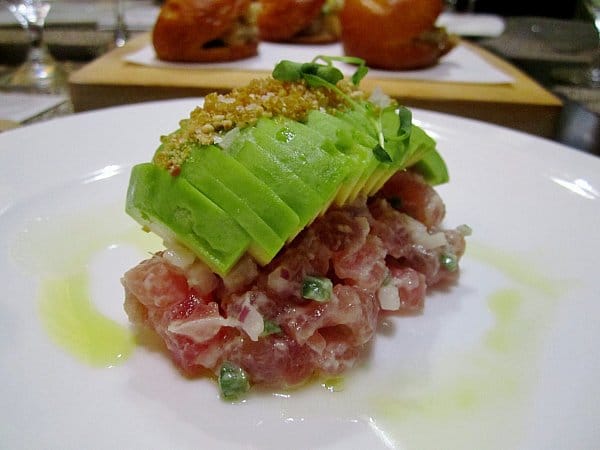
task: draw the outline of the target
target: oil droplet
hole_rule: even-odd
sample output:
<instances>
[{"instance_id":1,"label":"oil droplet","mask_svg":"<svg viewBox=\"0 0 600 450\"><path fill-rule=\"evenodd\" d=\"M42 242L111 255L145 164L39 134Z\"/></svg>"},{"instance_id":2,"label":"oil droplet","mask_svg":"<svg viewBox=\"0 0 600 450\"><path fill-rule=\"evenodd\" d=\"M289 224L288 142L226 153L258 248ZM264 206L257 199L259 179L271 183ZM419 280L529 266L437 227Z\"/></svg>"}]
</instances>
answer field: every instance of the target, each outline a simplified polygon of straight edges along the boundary
<instances>
[{"instance_id":1,"label":"oil droplet","mask_svg":"<svg viewBox=\"0 0 600 450\"><path fill-rule=\"evenodd\" d=\"M345 385L345 381L344 377L340 376L335 376L327 379L323 381L322 386L326 389L331 392L340 392L344 390Z\"/></svg>"},{"instance_id":2,"label":"oil droplet","mask_svg":"<svg viewBox=\"0 0 600 450\"><path fill-rule=\"evenodd\" d=\"M47 279L42 281L41 296L39 306L42 321L51 339L59 346L78 359L93 366L102 367L111 367L126 359L133 351L135 343L133 335L127 328L102 315L89 300L87 276L83 272L63 278Z\"/></svg>"},{"instance_id":3,"label":"oil droplet","mask_svg":"<svg viewBox=\"0 0 600 450\"><path fill-rule=\"evenodd\" d=\"M564 292L566 286L563 280L553 280L536 270L535 266L524 260L497 249L477 243L469 242L468 255L499 270L514 282L548 296L554 298L561 296Z\"/></svg>"},{"instance_id":4,"label":"oil droplet","mask_svg":"<svg viewBox=\"0 0 600 450\"><path fill-rule=\"evenodd\" d=\"M78 360L96 367L110 367L126 360L134 348L134 336L128 327L122 325L106 316L94 305L91 286L96 279L90 271L90 264L96 256L111 248L116 248L123 244L142 255L161 249L161 240L149 233L143 233L135 223L123 213L121 204L111 204L88 211L79 211L76 215L35 217L25 224L10 250L15 262L39 281L38 310L40 320L50 339L59 347ZM107 275L117 284L121 273ZM122 304L123 298L119 297L105 300Z\"/></svg>"},{"instance_id":5,"label":"oil droplet","mask_svg":"<svg viewBox=\"0 0 600 450\"><path fill-rule=\"evenodd\" d=\"M496 326L487 333L486 340L486 344L493 350L506 352L515 350L515 346L518 346L523 337L518 331L515 321L519 321L520 308L523 301L523 297L521 292L515 289L503 289L491 294L488 300L488 305L496 320Z\"/></svg>"},{"instance_id":6,"label":"oil droplet","mask_svg":"<svg viewBox=\"0 0 600 450\"><path fill-rule=\"evenodd\" d=\"M277 131L276 135L276 139L281 142L285 143L289 143L295 136L295 133L290 129L286 127L284 127Z\"/></svg>"}]
</instances>

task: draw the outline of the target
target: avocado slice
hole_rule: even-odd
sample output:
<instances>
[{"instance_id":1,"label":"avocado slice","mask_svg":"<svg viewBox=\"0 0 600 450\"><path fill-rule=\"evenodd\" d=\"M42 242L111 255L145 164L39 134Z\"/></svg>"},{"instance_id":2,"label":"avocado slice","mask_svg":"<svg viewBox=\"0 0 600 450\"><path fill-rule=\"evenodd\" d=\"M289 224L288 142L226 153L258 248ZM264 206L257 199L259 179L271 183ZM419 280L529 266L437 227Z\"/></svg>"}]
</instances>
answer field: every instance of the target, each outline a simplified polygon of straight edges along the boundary
<instances>
[{"instance_id":1,"label":"avocado slice","mask_svg":"<svg viewBox=\"0 0 600 450\"><path fill-rule=\"evenodd\" d=\"M152 163L143 163L133 167L130 178L126 201L126 212L137 221L144 225L167 241L179 241L199 256L214 271L220 274L226 274L247 250L250 243L250 237L231 216L196 189L182 177L172 175L166 170Z\"/></svg>"},{"instance_id":2,"label":"avocado slice","mask_svg":"<svg viewBox=\"0 0 600 450\"><path fill-rule=\"evenodd\" d=\"M379 161L372 151L377 144L376 133L371 124L365 121L363 115L352 110L333 116L320 111L311 111L308 116L307 124L310 128L326 134L336 136L336 144L346 153L352 156L360 162L359 168L340 190L335 202L340 205L353 201L360 195L367 195L372 188L385 173L397 171L397 167L387 162Z\"/></svg>"},{"instance_id":3,"label":"avocado slice","mask_svg":"<svg viewBox=\"0 0 600 450\"><path fill-rule=\"evenodd\" d=\"M288 205L295 211L299 218L299 222L297 228L292 235L294 236L309 223L313 220L322 207L323 201L319 195L293 172L276 159L274 155L251 140L242 140L239 145L234 145L229 148L230 154L241 164L266 184Z\"/></svg>"},{"instance_id":4,"label":"avocado slice","mask_svg":"<svg viewBox=\"0 0 600 450\"><path fill-rule=\"evenodd\" d=\"M432 185L437 185L449 182L449 173L445 162L441 156L437 151L435 147L435 141L421 129L417 127L413 127L413 131L411 135L411 145L420 146L424 148L428 148L420 160L413 165L411 167L422 175L426 181Z\"/></svg>"},{"instance_id":5,"label":"avocado slice","mask_svg":"<svg viewBox=\"0 0 600 450\"><path fill-rule=\"evenodd\" d=\"M324 206L328 205L333 199L338 190L341 183L348 173L350 167L344 161L331 155L322 149L319 143L310 142L289 127L290 120L277 121L261 119L251 131L256 143L261 147L270 152L285 166L295 173L298 177L311 186L322 197Z\"/></svg>"},{"instance_id":6,"label":"avocado slice","mask_svg":"<svg viewBox=\"0 0 600 450\"><path fill-rule=\"evenodd\" d=\"M264 264L270 261L283 246L287 238L279 236L258 214L246 200L241 198L219 179L215 174L215 168L210 164L204 164L211 159L210 153L216 152L221 153L218 148L211 146L193 148L189 157L181 167L181 172L179 176L187 181L196 189L213 202L221 207L251 238L251 242L248 251L259 263ZM249 191L254 187L248 187ZM291 232L296 228L291 228Z\"/></svg>"},{"instance_id":7,"label":"avocado slice","mask_svg":"<svg viewBox=\"0 0 600 450\"><path fill-rule=\"evenodd\" d=\"M356 128L350 123L337 116L332 115L319 110L314 110L309 112L306 123L309 128L334 141L339 150L347 154L353 142L357 142L364 146L371 148L377 144L377 140L363 131Z\"/></svg>"},{"instance_id":8,"label":"avocado slice","mask_svg":"<svg viewBox=\"0 0 600 450\"><path fill-rule=\"evenodd\" d=\"M191 166L197 167L201 165L245 203L279 236L285 240L291 232L297 228L299 222L299 218L295 211L282 200L264 181L257 177L230 155L224 152L219 147L214 146L197 146L192 150L187 163Z\"/></svg>"},{"instance_id":9,"label":"avocado slice","mask_svg":"<svg viewBox=\"0 0 600 450\"><path fill-rule=\"evenodd\" d=\"M376 139L353 127L349 122L321 111L315 110L309 113L307 120L307 125L312 130L333 141L338 149L354 162L354 166L339 190L335 200L336 204L341 206L349 202L351 197L355 198L369 175L373 158L372 149L377 143Z\"/></svg>"}]
</instances>

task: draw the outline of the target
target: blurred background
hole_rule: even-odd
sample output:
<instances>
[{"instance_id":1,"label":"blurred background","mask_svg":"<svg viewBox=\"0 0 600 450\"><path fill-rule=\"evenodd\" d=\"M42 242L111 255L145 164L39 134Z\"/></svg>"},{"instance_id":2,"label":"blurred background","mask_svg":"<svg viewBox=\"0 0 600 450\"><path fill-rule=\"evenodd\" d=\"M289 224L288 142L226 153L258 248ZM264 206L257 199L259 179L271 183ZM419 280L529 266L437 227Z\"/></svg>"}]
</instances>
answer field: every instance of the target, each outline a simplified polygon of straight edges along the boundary
<instances>
[{"instance_id":1,"label":"blurred background","mask_svg":"<svg viewBox=\"0 0 600 450\"><path fill-rule=\"evenodd\" d=\"M89 61L106 52L114 46L113 38L117 24L116 9L118 4L117 0L58 0L53 2L46 20L45 40L50 51L55 58L68 62L84 62ZM23 61L27 55L28 45L27 35L8 8L6 0L0 0L0 66L7 70L6 66L17 65ZM127 30L132 34L149 30L153 26L161 4L160 0L120 0L126 19Z\"/></svg>"},{"instance_id":2,"label":"blurred background","mask_svg":"<svg viewBox=\"0 0 600 450\"><path fill-rule=\"evenodd\" d=\"M478 45L509 62L533 78L550 92L560 97L564 103L554 138L558 141L587 152L600 154L600 89L566 81L555 74L563 70L586 68L598 53L599 40L590 11L584 7L583 0L573 1L541 2L526 0L447 0L443 19L449 28L457 24L463 26L472 18L492 18L503 25L498 33L472 31L462 33L462 38ZM138 34L147 33L153 26L162 2L158 0L121 0L120 9L116 0L56 0L53 4L46 21L45 41L50 52L68 74L121 45ZM0 77L7 75L26 59L28 48L28 36L8 9L6 0L0 0ZM68 104L61 107L68 113Z\"/></svg>"}]
</instances>

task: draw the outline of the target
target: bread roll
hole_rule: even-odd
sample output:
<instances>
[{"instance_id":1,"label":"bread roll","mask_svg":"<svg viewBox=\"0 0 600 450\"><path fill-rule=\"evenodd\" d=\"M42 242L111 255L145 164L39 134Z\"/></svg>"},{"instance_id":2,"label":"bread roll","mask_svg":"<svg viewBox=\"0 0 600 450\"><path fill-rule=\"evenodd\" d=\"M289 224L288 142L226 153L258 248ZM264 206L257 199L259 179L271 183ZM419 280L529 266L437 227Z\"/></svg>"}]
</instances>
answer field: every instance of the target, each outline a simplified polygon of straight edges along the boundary
<instances>
[{"instance_id":1,"label":"bread roll","mask_svg":"<svg viewBox=\"0 0 600 450\"><path fill-rule=\"evenodd\" d=\"M340 30L338 13L341 8L341 1L335 0L259 0L260 7L257 20L260 39L267 41L312 44L330 43L339 40Z\"/></svg>"},{"instance_id":2,"label":"bread roll","mask_svg":"<svg viewBox=\"0 0 600 450\"><path fill-rule=\"evenodd\" d=\"M230 61L249 57L256 54L258 41L256 26L252 22L250 11L251 0L166 0L161 9L153 30L152 37L153 45L158 58L165 61L186 62L207 62Z\"/></svg>"},{"instance_id":3,"label":"bread roll","mask_svg":"<svg viewBox=\"0 0 600 450\"><path fill-rule=\"evenodd\" d=\"M435 27L435 23L443 8L443 0L346 0L340 16L342 29L341 36L345 54L364 58L370 67L393 70L420 69L435 65L440 57L452 49L457 39L448 35L444 29Z\"/></svg>"}]
</instances>

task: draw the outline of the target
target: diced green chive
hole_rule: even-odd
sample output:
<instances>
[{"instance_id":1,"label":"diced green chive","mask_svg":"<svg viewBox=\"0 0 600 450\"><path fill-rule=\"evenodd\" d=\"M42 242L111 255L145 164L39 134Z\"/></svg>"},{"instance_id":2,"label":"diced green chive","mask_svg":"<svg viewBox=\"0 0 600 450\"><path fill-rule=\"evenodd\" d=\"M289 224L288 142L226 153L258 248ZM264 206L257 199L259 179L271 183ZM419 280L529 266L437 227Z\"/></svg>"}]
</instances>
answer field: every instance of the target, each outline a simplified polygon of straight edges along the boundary
<instances>
[{"instance_id":1,"label":"diced green chive","mask_svg":"<svg viewBox=\"0 0 600 450\"><path fill-rule=\"evenodd\" d=\"M322 277L306 276L303 282L302 289L302 297L304 298L326 303L331 298L333 287L332 281L327 278Z\"/></svg>"},{"instance_id":2,"label":"diced green chive","mask_svg":"<svg viewBox=\"0 0 600 450\"><path fill-rule=\"evenodd\" d=\"M444 253L440 255L440 262L442 266L442 267L451 272L455 271L458 267L458 260L456 256L456 255L449 253Z\"/></svg>"},{"instance_id":3,"label":"diced green chive","mask_svg":"<svg viewBox=\"0 0 600 450\"><path fill-rule=\"evenodd\" d=\"M222 397L227 400L237 400L247 392L250 387L246 372L241 368L229 362L224 362L220 368L218 382Z\"/></svg>"},{"instance_id":4,"label":"diced green chive","mask_svg":"<svg viewBox=\"0 0 600 450\"><path fill-rule=\"evenodd\" d=\"M260 336L263 337L268 336L272 334L277 334L282 332L281 328L274 322L267 319L264 319L264 327L263 331Z\"/></svg>"}]
</instances>

